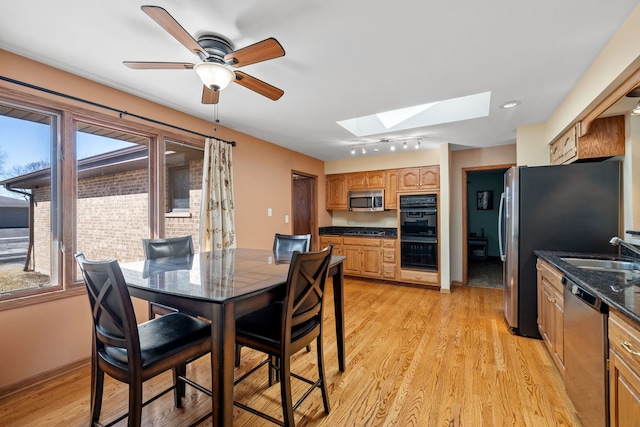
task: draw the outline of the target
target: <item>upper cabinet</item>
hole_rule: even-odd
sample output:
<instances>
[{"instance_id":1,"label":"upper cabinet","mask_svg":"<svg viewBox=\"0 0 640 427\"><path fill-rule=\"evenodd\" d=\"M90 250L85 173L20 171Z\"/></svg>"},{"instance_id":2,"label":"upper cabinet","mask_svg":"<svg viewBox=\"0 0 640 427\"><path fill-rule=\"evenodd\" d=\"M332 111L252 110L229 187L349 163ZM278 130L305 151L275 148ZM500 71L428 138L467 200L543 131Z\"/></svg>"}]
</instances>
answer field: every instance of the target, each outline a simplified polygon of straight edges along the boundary
<instances>
[{"instance_id":1,"label":"upper cabinet","mask_svg":"<svg viewBox=\"0 0 640 427\"><path fill-rule=\"evenodd\" d=\"M347 180L345 174L333 174L326 176L326 203L325 208L328 210L348 210L347 195Z\"/></svg>"},{"instance_id":2,"label":"upper cabinet","mask_svg":"<svg viewBox=\"0 0 640 427\"><path fill-rule=\"evenodd\" d=\"M425 167L399 169L399 181L398 190L400 191L415 190L432 190L439 189L439 166L427 166Z\"/></svg>"},{"instance_id":3,"label":"upper cabinet","mask_svg":"<svg viewBox=\"0 0 640 427\"><path fill-rule=\"evenodd\" d=\"M384 170L379 171L372 171L352 173L346 174L347 180L347 186L348 190L380 189L385 189L385 177L386 175Z\"/></svg>"},{"instance_id":4,"label":"upper cabinet","mask_svg":"<svg viewBox=\"0 0 640 427\"><path fill-rule=\"evenodd\" d=\"M385 206L385 209L397 209L398 200L397 199L398 186L399 176L399 170L395 169L386 171L385 184L385 198L384 202Z\"/></svg>"},{"instance_id":5,"label":"upper cabinet","mask_svg":"<svg viewBox=\"0 0 640 427\"><path fill-rule=\"evenodd\" d=\"M580 123L576 124L558 139L551 144L550 149L550 158L551 164L565 164L574 162L578 160L595 159L606 158L616 156L621 156L625 154L625 139L624 116L614 116L593 120L590 124L588 133L580 137Z\"/></svg>"},{"instance_id":6,"label":"upper cabinet","mask_svg":"<svg viewBox=\"0 0 640 427\"><path fill-rule=\"evenodd\" d=\"M384 189L385 193L384 209L397 209L397 192L433 190L439 189L439 166L427 166L422 167L359 172L340 174L331 174L326 176L326 202L325 209L330 210L348 210L348 192L353 190Z\"/></svg>"}]
</instances>

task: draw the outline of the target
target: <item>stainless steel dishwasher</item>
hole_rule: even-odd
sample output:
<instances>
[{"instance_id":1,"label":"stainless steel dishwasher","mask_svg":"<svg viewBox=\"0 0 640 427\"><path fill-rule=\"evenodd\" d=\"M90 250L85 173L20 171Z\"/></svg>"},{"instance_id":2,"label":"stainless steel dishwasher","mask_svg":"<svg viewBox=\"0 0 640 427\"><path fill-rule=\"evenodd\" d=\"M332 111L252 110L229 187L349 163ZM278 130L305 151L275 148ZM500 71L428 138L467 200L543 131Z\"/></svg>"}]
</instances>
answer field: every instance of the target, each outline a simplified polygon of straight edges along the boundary
<instances>
[{"instance_id":1,"label":"stainless steel dishwasher","mask_svg":"<svg viewBox=\"0 0 640 427\"><path fill-rule=\"evenodd\" d=\"M607 306L603 304L600 298L565 276L562 280L564 284L564 345L565 389L585 427L593 426L600 427L608 425L608 402L606 361L607 357Z\"/></svg>"}]
</instances>

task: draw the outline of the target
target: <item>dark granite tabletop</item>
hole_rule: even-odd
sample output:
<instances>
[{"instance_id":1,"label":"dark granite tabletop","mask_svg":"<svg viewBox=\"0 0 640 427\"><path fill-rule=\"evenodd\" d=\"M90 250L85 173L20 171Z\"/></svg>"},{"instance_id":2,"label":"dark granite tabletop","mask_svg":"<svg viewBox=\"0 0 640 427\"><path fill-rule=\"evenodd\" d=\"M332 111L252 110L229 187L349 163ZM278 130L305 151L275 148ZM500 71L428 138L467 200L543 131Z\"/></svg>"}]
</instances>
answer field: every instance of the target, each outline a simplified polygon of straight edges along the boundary
<instances>
[{"instance_id":1,"label":"dark granite tabletop","mask_svg":"<svg viewBox=\"0 0 640 427\"><path fill-rule=\"evenodd\" d=\"M618 259L637 261L637 259L616 256L609 254L593 254L546 251L534 251L535 254L557 268L566 276L578 284L593 292L605 302L609 307L614 308L634 320L640 323L640 274L631 272L611 272L603 270L596 270L577 267L563 260L562 258L573 257L579 258Z\"/></svg>"}]
</instances>

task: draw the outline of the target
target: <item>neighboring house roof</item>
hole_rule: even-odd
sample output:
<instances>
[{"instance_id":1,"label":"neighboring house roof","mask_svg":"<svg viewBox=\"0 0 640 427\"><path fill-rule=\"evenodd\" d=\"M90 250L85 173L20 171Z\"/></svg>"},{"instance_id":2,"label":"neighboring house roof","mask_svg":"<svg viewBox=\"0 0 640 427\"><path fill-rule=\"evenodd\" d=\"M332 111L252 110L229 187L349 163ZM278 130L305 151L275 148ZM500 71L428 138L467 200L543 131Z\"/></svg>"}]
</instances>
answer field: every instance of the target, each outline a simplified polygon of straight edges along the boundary
<instances>
[{"instance_id":1,"label":"neighboring house roof","mask_svg":"<svg viewBox=\"0 0 640 427\"><path fill-rule=\"evenodd\" d=\"M21 199L2 196L0 196L0 208L26 208L30 207L28 201L22 198Z\"/></svg>"},{"instance_id":2,"label":"neighboring house roof","mask_svg":"<svg viewBox=\"0 0 640 427\"><path fill-rule=\"evenodd\" d=\"M78 172L78 179L87 179L95 176L115 174L148 167L148 151L146 146L140 145L117 150L79 160L77 164ZM4 185L8 189L30 189L39 186L44 186L49 185L51 172L50 168L48 168L0 181L0 185ZM193 159L197 156L202 156L202 154L195 154L192 148L186 147L182 152L177 152L178 146L174 144L173 151L167 153L165 163L170 166L173 162L172 159L175 158L181 161Z\"/></svg>"}]
</instances>

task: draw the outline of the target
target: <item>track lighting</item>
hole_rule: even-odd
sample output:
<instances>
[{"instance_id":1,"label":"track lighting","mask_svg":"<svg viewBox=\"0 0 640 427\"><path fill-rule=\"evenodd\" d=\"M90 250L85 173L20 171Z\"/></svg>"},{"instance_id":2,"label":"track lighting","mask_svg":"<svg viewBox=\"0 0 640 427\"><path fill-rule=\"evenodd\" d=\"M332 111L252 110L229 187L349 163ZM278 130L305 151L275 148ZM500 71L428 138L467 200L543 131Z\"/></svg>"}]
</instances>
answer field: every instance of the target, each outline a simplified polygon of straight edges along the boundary
<instances>
[{"instance_id":1,"label":"track lighting","mask_svg":"<svg viewBox=\"0 0 640 427\"><path fill-rule=\"evenodd\" d=\"M394 141L387 139L381 139L378 141L358 143L349 146L351 155L361 154L363 155L367 154L367 150L368 148L374 153L384 152L385 143L389 145L389 152L396 152L396 145L402 143L402 147L406 150L409 146L408 143L413 144L414 140L416 145L410 145L416 149L421 149L421 141L423 137L415 137Z\"/></svg>"}]
</instances>

